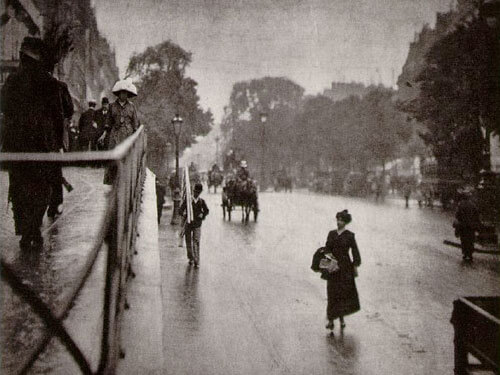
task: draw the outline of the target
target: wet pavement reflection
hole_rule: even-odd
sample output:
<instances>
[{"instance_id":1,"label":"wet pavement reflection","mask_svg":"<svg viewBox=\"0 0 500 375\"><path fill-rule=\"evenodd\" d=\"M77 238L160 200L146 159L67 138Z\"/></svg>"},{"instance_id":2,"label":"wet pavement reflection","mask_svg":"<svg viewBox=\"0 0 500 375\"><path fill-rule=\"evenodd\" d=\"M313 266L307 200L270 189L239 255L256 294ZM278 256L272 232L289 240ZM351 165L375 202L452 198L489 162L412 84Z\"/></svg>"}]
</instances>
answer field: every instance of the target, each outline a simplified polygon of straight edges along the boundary
<instances>
[{"instance_id":1,"label":"wet pavement reflection","mask_svg":"<svg viewBox=\"0 0 500 375\"><path fill-rule=\"evenodd\" d=\"M56 311L74 285L74 279L86 262L91 247L94 243L103 218L106 200L102 179L103 173L102 169L84 168L64 168L64 175L72 183L74 190L70 193L65 192L64 209L62 215L53 220L45 216L42 231L44 246L40 252L21 252L18 245L19 237L15 236L11 209L6 207L1 213L2 222L0 229L2 248L2 255L16 271L26 285L35 290L52 311ZM1 287L2 310L1 319L2 373L9 373L17 364L18 360L45 332L44 325L27 304L23 301L2 280ZM102 285L104 265L104 258L101 254L97 260L94 270L88 280L88 286L82 290L65 322L67 329L77 343L81 345L88 359L95 361L98 356L100 345L100 329L99 315L102 310ZM58 339L52 339L48 347L35 364L30 373L78 373L78 369ZM4 172L0 172L0 201L7 202L8 175Z\"/></svg>"},{"instance_id":2,"label":"wet pavement reflection","mask_svg":"<svg viewBox=\"0 0 500 375\"><path fill-rule=\"evenodd\" d=\"M478 253L473 264L467 266L461 262L460 250L442 244L444 239L453 238L452 216L437 209L404 208L404 201L390 199L383 204L361 199L317 195L301 192L290 194L269 192L260 195L261 211L258 222L241 223L239 213L234 213L232 221L223 220L219 194L203 193L211 212L203 225L201 243L201 266L198 270L188 266L185 249L177 246L178 240L167 220L159 226L163 281L165 366L168 374L279 374L283 373L304 374L445 374L453 372L453 330L450 321L453 299L465 295L498 295L500 291L500 257ZM325 330L326 284L309 269L313 252L325 242L328 231L335 228L335 212L348 208L354 217L350 228L356 235L362 259L357 282L362 311L346 318L347 327L341 332L337 321L333 337Z\"/></svg>"}]
</instances>

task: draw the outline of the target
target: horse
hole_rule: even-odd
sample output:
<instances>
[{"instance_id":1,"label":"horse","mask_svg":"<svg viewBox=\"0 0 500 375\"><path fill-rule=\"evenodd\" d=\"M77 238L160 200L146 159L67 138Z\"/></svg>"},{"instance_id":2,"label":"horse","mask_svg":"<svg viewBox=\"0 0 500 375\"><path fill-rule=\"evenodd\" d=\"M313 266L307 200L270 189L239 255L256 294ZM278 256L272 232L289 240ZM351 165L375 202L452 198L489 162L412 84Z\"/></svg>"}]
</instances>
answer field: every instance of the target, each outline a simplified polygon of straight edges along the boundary
<instances>
[{"instance_id":1,"label":"horse","mask_svg":"<svg viewBox=\"0 0 500 375\"><path fill-rule=\"evenodd\" d=\"M223 176L221 172L213 170L208 172L208 191L210 191L210 187L213 186L214 188L214 193L217 193L217 187L221 185L223 180Z\"/></svg>"},{"instance_id":2,"label":"horse","mask_svg":"<svg viewBox=\"0 0 500 375\"><path fill-rule=\"evenodd\" d=\"M286 175L281 175L283 176L278 176L275 181L275 191L277 192L281 191L282 187L287 193L288 191L292 192L292 179L291 177Z\"/></svg>"},{"instance_id":3,"label":"horse","mask_svg":"<svg viewBox=\"0 0 500 375\"><path fill-rule=\"evenodd\" d=\"M223 189L222 199L223 217L226 218L226 211L228 214L228 220L231 221L231 213L236 206L241 206L242 210L242 222L249 222L250 212L254 211L254 221L257 221L258 214L259 210L256 184L251 179L243 182L237 182L231 179Z\"/></svg>"}]
</instances>

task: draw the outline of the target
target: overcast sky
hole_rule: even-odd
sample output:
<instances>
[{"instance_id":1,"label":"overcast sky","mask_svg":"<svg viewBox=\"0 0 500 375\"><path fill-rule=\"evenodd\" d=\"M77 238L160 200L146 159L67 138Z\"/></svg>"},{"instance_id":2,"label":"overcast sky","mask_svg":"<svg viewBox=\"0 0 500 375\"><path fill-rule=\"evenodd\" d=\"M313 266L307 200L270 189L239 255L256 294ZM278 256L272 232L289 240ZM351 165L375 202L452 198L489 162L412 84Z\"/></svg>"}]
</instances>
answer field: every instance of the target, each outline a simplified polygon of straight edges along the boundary
<instances>
[{"instance_id":1,"label":"overcast sky","mask_svg":"<svg viewBox=\"0 0 500 375\"><path fill-rule=\"evenodd\" d=\"M94 0L99 29L116 49L117 63L122 75L125 71L129 58L133 52L142 52L145 48L170 39L193 54L193 61L187 74L198 82L202 106L210 107L219 121L234 82L267 76L286 76L302 86L311 94L323 91L333 81L354 81L392 85L400 73L408 52L408 44L425 23L434 24L436 11L448 11L453 0L203 0Z\"/></svg>"}]
</instances>

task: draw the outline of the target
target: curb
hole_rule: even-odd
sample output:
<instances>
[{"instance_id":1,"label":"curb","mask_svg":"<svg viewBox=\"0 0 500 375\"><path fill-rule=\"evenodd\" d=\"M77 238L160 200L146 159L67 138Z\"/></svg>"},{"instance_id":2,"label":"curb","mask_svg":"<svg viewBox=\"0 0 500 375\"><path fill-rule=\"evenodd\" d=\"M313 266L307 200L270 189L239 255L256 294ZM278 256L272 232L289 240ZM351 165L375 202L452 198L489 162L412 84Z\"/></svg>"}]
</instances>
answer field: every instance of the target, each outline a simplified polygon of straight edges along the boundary
<instances>
[{"instance_id":1,"label":"curb","mask_svg":"<svg viewBox=\"0 0 500 375\"><path fill-rule=\"evenodd\" d=\"M163 322L162 317L163 311L161 287L161 277L160 258L158 242L158 233L155 178L151 171L147 170L140 216L138 224L138 237L136 243L137 255L133 256L132 267L137 277L130 279L126 297L131 308L125 311L122 323L121 342L126 355L119 363L117 367L117 374L163 374Z\"/></svg>"},{"instance_id":2,"label":"curb","mask_svg":"<svg viewBox=\"0 0 500 375\"><path fill-rule=\"evenodd\" d=\"M487 254L498 255L500 254L500 250L490 250L489 248L485 248L481 247L482 248L477 248L475 247L473 252ZM462 249L461 248L461 244L459 243L448 240L444 240L443 243L443 244L458 248Z\"/></svg>"}]
</instances>

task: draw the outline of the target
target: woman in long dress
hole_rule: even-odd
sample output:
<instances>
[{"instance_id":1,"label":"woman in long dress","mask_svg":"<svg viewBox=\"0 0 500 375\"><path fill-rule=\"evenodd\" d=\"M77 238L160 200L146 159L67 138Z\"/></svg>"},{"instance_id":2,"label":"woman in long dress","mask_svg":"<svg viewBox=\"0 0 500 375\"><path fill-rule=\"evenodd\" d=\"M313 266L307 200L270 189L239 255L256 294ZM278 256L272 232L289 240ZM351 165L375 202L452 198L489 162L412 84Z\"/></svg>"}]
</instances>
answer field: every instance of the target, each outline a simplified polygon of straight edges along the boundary
<instances>
[{"instance_id":1,"label":"woman in long dress","mask_svg":"<svg viewBox=\"0 0 500 375\"><path fill-rule=\"evenodd\" d=\"M352 218L346 209L336 214L337 226L337 230L330 231L328 235L325 247L318 249L313 258L313 264L311 268L318 272L322 272L322 278L327 280L327 294L328 298L327 309L327 315L328 323L325 328L333 330L334 326L334 320L338 318L340 322L341 329L345 328L344 316L354 313L360 310L360 306L359 299L355 282L355 277L357 273L356 267L360 266L361 260L354 233L346 229L346 225L351 222ZM320 261L326 257L331 257L337 262L338 268L332 272L320 268ZM352 261L349 254L351 250L352 254Z\"/></svg>"},{"instance_id":2,"label":"woman in long dress","mask_svg":"<svg viewBox=\"0 0 500 375\"><path fill-rule=\"evenodd\" d=\"M128 98L137 96L137 90L130 80L123 80L117 82L113 88L112 93L117 96L117 100L111 104L108 113L107 127L99 139L102 143L107 136L109 140L108 148L112 149L122 142L137 130L139 123L135 106ZM116 172L116 168L112 167L106 170L104 181L105 184L112 184Z\"/></svg>"}]
</instances>

